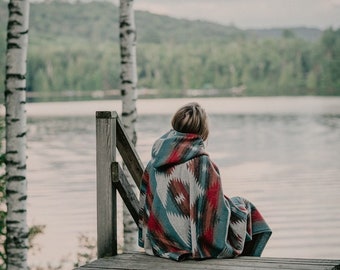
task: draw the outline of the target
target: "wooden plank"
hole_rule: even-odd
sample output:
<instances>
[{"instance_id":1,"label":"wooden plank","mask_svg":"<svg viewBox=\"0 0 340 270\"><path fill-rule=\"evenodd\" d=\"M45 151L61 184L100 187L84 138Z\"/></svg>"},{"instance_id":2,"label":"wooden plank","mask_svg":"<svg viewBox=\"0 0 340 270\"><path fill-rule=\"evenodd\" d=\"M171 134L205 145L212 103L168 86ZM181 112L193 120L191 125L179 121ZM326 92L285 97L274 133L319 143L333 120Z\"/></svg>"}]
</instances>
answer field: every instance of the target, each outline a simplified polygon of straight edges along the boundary
<instances>
[{"instance_id":1,"label":"wooden plank","mask_svg":"<svg viewBox=\"0 0 340 270\"><path fill-rule=\"evenodd\" d=\"M112 256L117 254L117 232L116 225L117 227L116 191L112 184L111 175L111 164L116 158L116 119L117 117L115 113L106 111L104 112L96 112L96 160L97 194L97 248L98 258L101 258L105 256Z\"/></svg>"},{"instance_id":2,"label":"wooden plank","mask_svg":"<svg viewBox=\"0 0 340 270\"><path fill-rule=\"evenodd\" d=\"M128 209L136 224L138 224L139 201L136 196L132 189L128 180L118 162L113 162L111 167L112 173L112 178L113 184L117 190L118 190L120 195Z\"/></svg>"},{"instance_id":3,"label":"wooden plank","mask_svg":"<svg viewBox=\"0 0 340 270\"><path fill-rule=\"evenodd\" d=\"M192 260L181 262L176 262L171 260L159 258L154 256L149 256L142 253L127 253L125 254L121 254L114 257L100 259L77 269L81 270L108 269L133 269L138 270L161 269L177 270L180 269L198 269L217 270L228 269L235 270L268 269L301 270L335 270L340 269L340 260L308 259L275 258L241 257L233 259L213 259L196 261Z\"/></svg>"},{"instance_id":4,"label":"wooden plank","mask_svg":"<svg viewBox=\"0 0 340 270\"><path fill-rule=\"evenodd\" d=\"M340 264L340 260L322 259L314 259L292 258L288 258L266 257L259 257L244 256L231 259L209 259L200 261L202 265L214 263L212 264L217 265L225 265L226 261L228 261L228 264L234 264L251 265L255 263L257 264L279 264L300 265L304 265L313 266L311 265L320 266L320 265L327 266L332 266ZM138 253L128 253L120 254L116 257L107 258L105 259L114 260L119 259L119 261L142 261L147 263L151 263L155 262L155 258L163 262L168 262L169 260L147 255L143 252ZM186 263L191 264L199 261L190 260L181 263ZM173 261L169 261L172 263Z\"/></svg>"},{"instance_id":5,"label":"wooden plank","mask_svg":"<svg viewBox=\"0 0 340 270\"><path fill-rule=\"evenodd\" d=\"M128 169L138 188L140 187L141 183L141 179L144 169L143 163L141 161L133 145L125 131L123 127L123 124L119 118L117 113L115 112L117 116L116 115L117 123L117 148L119 152L122 157L124 162Z\"/></svg>"}]
</instances>

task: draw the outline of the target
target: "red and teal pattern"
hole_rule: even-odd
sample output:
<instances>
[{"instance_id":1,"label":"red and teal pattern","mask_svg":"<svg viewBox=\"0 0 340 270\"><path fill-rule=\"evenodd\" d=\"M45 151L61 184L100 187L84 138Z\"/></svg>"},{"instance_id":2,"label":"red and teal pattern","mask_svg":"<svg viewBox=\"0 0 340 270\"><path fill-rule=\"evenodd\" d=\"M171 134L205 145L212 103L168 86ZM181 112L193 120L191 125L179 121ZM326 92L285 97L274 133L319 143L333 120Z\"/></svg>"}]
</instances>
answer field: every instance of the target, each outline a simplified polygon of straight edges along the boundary
<instances>
[{"instance_id":1,"label":"red and teal pattern","mask_svg":"<svg viewBox=\"0 0 340 270\"><path fill-rule=\"evenodd\" d=\"M217 258L231 258L241 255L260 256L271 234L271 230L259 212L253 204L244 198L238 197L229 198L223 194L219 170L205 151L202 139L198 135L182 133L171 130L155 142L152 151L152 158L143 174L140 196L139 227L139 245L144 248L147 254L168 258L179 261L188 258L194 259Z\"/></svg>"}]
</instances>

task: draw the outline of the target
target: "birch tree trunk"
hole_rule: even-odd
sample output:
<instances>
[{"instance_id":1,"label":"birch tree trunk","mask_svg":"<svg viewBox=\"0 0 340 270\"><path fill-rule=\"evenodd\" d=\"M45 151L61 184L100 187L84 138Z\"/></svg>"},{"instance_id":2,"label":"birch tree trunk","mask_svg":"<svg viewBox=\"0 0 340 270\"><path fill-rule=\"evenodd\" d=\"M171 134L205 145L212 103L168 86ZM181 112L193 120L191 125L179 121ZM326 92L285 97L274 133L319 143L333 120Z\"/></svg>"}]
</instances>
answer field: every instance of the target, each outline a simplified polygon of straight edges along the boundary
<instances>
[{"instance_id":1,"label":"birch tree trunk","mask_svg":"<svg viewBox=\"0 0 340 270\"><path fill-rule=\"evenodd\" d=\"M28 231L26 212L27 186L26 175L26 105L26 65L28 42L29 12L29 0L10 0L8 6L9 14L7 32L6 76L5 83L5 100L6 114L5 118L6 126L6 190L7 199L6 240L7 269L12 270L23 270L27 269Z\"/></svg>"},{"instance_id":2,"label":"birch tree trunk","mask_svg":"<svg viewBox=\"0 0 340 270\"><path fill-rule=\"evenodd\" d=\"M136 107L137 93L136 89L137 85L136 48L136 35L133 6L133 0L120 0L120 13L119 17L120 29L120 43L121 65L121 73L120 77L122 101L122 121L129 137L135 146L136 145L137 137L135 124L137 120L137 112ZM132 251L137 249L137 227L134 222L134 221L125 205L124 204L123 212L124 234L124 250ZM129 177L130 184L133 189L137 193L138 190L132 178ZM125 174L129 175L128 171L124 165Z\"/></svg>"}]
</instances>

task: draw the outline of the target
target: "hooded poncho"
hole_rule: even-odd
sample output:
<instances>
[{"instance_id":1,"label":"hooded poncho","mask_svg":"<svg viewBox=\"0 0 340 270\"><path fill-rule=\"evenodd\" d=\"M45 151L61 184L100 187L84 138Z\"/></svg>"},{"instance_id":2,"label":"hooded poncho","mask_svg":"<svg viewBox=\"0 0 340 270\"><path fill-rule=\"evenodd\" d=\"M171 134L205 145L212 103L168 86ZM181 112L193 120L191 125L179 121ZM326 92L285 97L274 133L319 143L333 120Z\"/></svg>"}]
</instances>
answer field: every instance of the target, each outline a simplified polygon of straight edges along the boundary
<instances>
[{"instance_id":1,"label":"hooded poncho","mask_svg":"<svg viewBox=\"0 0 340 270\"><path fill-rule=\"evenodd\" d=\"M217 167L211 160L205 151L203 141L197 134L181 133L171 129L154 143L152 150L152 157L143 174L140 193L139 228L139 246L144 248L147 254L168 258L179 261L188 258L196 259L213 258L231 258L240 255L260 256L272 232L261 215L252 203L241 197L228 198L223 193L219 171Z\"/></svg>"}]
</instances>

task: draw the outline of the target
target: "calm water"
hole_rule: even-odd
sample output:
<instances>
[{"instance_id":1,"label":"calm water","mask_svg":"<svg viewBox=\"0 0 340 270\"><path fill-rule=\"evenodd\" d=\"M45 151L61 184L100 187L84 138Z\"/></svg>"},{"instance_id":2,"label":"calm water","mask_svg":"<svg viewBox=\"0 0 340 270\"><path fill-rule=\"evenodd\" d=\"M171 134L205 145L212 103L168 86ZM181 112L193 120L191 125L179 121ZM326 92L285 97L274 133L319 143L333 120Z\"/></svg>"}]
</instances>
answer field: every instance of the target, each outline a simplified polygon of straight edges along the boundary
<instances>
[{"instance_id":1,"label":"calm water","mask_svg":"<svg viewBox=\"0 0 340 270\"><path fill-rule=\"evenodd\" d=\"M340 258L340 98L306 98L245 98L197 99L206 109L210 116L211 133L207 147L212 159L217 163L221 171L225 193L229 196L240 195L247 198L257 205L272 228L274 233L263 255L275 257ZM95 147L95 122L94 115L96 110L115 110L120 112L121 101L94 101L86 102L29 104L28 167L29 194L28 219L30 224L43 224L47 226L44 235L38 237L36 241L41 250L29 258L32 263L58 262L63 258L73 260L77 250L78 237L82 232L94 238L96 234ZM151 146L155 139L169 128L171 113L189 100L173 99L169 100L138 100L139 121L137 126L138 136L138 148L143 163L147 163Z\"/></svg>"}]
</instances>

